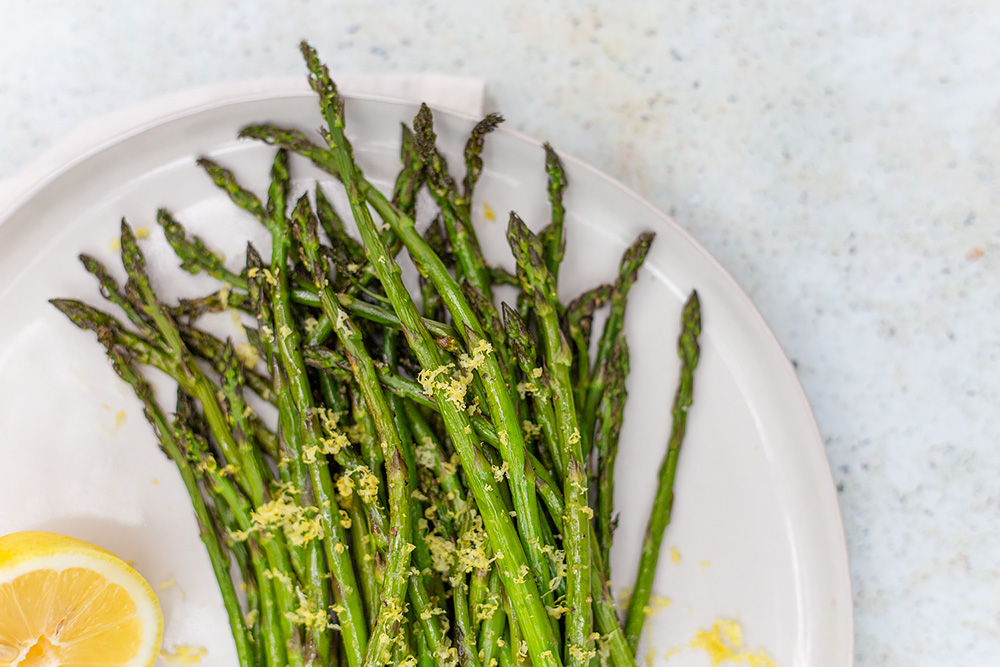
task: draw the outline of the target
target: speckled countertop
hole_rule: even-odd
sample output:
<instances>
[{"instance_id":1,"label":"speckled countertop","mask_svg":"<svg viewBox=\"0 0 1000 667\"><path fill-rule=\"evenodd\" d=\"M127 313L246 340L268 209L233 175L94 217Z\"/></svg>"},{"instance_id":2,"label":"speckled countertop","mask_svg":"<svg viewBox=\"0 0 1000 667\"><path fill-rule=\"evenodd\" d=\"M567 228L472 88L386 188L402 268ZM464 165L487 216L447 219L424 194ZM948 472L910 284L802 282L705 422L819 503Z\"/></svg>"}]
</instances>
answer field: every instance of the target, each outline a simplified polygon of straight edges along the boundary
<instances>
[{"instance_id":1,"label":"speckled countertop","mask_svg":"<svg viewBox=\"0 0 1000 667\"><path fill-rule=\"evenodd\" d=\"M1000 4L969 0L915 0L909 3L761 1L685 2L360 2L194 0L107 1L5 0L0 12L0 178L8 177L76 126L92 117L157 95L207 83L301 74L295 43L304 36L314 42L339 71L437 71L482 77L488 84L489 107L503 110L512 126L547 140L618 178L675 216L746 288L796 365L824 433L844 516L855 590L858 665L988 665L1000 654L1000 405L1000 85Z\"/></svg>"}]
</instances>

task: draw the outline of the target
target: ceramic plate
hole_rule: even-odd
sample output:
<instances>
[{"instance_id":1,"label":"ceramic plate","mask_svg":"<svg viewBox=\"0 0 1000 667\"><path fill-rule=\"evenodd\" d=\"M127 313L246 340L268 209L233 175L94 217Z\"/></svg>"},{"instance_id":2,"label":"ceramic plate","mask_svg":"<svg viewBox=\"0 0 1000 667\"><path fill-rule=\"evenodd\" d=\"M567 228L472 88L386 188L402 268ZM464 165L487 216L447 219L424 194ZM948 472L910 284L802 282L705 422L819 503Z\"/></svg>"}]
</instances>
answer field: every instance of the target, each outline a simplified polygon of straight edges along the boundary
<instances>
[{"instance_id":1,"label":"ceramic plate","mask_svg":"<svg viewBox=\"0 0 1000 667\"><path fill-rule=\"evenodd\" d=\"M617 477L616 508L622 512L612 560L615 589L626 588L632 579L669 427L669 410L679 369L675 349L681 303L695 287L703 304L702 358L685 446L680 459L673 524L668 528L654 592L672 602L650 619L645 639L657 664L710 665L705 654L687 647L695 633L724 618L742 623L745 647L765 650L780 667L848 667L852 662L852 607L842 523L822 441L792 367L759 314L730 276L672 220L622 185L567 156L567 253L560 280L563 299L614 277L619 254L640 231L653 230L658 235L631 297L626 326L633 361ZM238 263L248 236L266 250L266 236L220 194L193 162L204 153L233 168L246 185L263 193L273 149L234 138L238 129L251 122L272 121L309 130L321 124L311 95L259 91L222 102L195 106L142 125L69 162L39 182L0 223L0 534L25 529L55 530L101 544L133 562L159 592L166 618L165 648L181 644L205 648L205 667L237 664L218 592L178 475L160 452L131 392L113 373L93 336L73 328L46 300L59 295L98 301L97 287L75 259L84 250L118 267L113 243L121 217L152 232L142 243L163 294L174 297L197 289L198 279L181 274L153 219L161 205ZM500 131L489 137L474 213L488 259L511 266L503 238L507 211L515 210L537 231L549 213L540 144L514 132ZM357 97L348 104L349 132L364 170L379 185L390 184L398 168L399 123L413 120L415 106ZM456 166L473 119L437 113L439 139ZM321 176L304 162L293 163L300 187ZM498 220L487 220L485 204Z\"/></svg>"}]
</instances>

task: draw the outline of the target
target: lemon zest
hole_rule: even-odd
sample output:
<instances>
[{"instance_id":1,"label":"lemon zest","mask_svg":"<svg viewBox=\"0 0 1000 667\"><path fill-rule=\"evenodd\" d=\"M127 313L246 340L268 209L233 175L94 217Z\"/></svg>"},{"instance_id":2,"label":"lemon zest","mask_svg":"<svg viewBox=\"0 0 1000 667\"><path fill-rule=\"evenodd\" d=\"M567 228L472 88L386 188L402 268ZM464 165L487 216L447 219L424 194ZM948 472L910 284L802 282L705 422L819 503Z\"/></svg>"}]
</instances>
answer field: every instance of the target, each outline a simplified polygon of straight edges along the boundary
<instances>
[{"instance_id":1,"label":"lemon zest","mask_svg":"<svg viewBox=\"0 0 1000 667\"><path fill-rule=\"evenodd\" d=\"M300 589L296 588L296 592L298 599L298 605L295 610L286 612L284 615L286 619L292 623L309 629L321 631L328 628L330 621L327 612L319 608L313 601L308 599Z\"/></svg>"},{"instance_id":2,"label":"lemon zest","mask_svg":"<svg viewBox=\"0 0 1000 667\"><path fill-rule=\"evenodd\" d=\"M258 351L253 345L248 342L243 342L236 345L235 352L238 359L246 368L251 369L256 366L260 359L260 355Z\"/></svg>"},{"instance_id":3,"label":"lemon zest","mask_svg":"<svg viewBox=\"0 0 1000 667\"><path fill-rule=\"evenodd\" d=\"M207 653L206 648L180 644L174 646L172 650L162 649L161 654L165 662L169 664L194 665L200 663Z\"/></svg>"},{"instance_id":4,"label":"lemon zest","mask_svg":"<svg viewBox=\"0 0 1000 667\"><path fill-rule=\"evenodd\" d=\"M712 630L698 630L689 645L692 649L700 649L706 652L711 662L713 667L719 667L724 662L746 663L751 667L776 667L776 663L767 653L760 649L752 650L743 648L743 637L742 628L737 620L719 619L713 625Z\"/></svg>"}]
</instances>

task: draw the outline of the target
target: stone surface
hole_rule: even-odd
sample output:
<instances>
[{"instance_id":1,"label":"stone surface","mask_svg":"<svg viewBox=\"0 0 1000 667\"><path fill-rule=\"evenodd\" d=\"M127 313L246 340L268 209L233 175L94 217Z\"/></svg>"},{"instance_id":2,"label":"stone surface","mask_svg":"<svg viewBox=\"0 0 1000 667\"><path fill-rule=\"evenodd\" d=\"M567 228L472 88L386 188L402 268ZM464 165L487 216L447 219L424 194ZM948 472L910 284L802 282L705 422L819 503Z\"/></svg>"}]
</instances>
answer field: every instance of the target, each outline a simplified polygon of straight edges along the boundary
<instances>
[{"instance_id":1,"label":"stone surface","mask_svg":"<svg viewBox=\"0 0 1000 667\"><path fill-rule=\"evenodd\" d=\"M803 3L792 0L697 2L384 2L112 1L4 0L0 41L0 178L8 176L88 118L161 94L212 82L301 74L296 42L307 36L336 69L347 71L439 71L485 78L491 107L503 111L511 125L584 159L641 192L691 231L748 291L792 359L817 414L840 493L855 585L858 665L994 665L1000 648L1000 419L1000 366L1000 86L1000 5L971 0L915 0L909 3Z\"/></svg>"}]
</instances>

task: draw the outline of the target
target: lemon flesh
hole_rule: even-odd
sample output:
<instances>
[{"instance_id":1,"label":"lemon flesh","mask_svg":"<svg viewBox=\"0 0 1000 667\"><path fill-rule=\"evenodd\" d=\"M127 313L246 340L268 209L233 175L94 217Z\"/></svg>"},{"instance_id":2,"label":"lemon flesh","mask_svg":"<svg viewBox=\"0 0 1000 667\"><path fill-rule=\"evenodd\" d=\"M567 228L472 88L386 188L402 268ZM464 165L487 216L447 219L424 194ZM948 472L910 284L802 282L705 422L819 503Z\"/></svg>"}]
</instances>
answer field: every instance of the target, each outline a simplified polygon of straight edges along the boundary
<instances>
[{"instance_id":1,"label":"lemon flesh","mask_svg":"<svg viewBox=\"0 0 1000 667\"><path fill-rule=\"evenodd\" d=\"M146 581L126 563L109 552L83 541L52 533L24 532L0 537L0 667L66 667L103 665L107 667L148 667L155 661L162 636L162 615L155 595Z\"/></svg>"}]
</instances>

